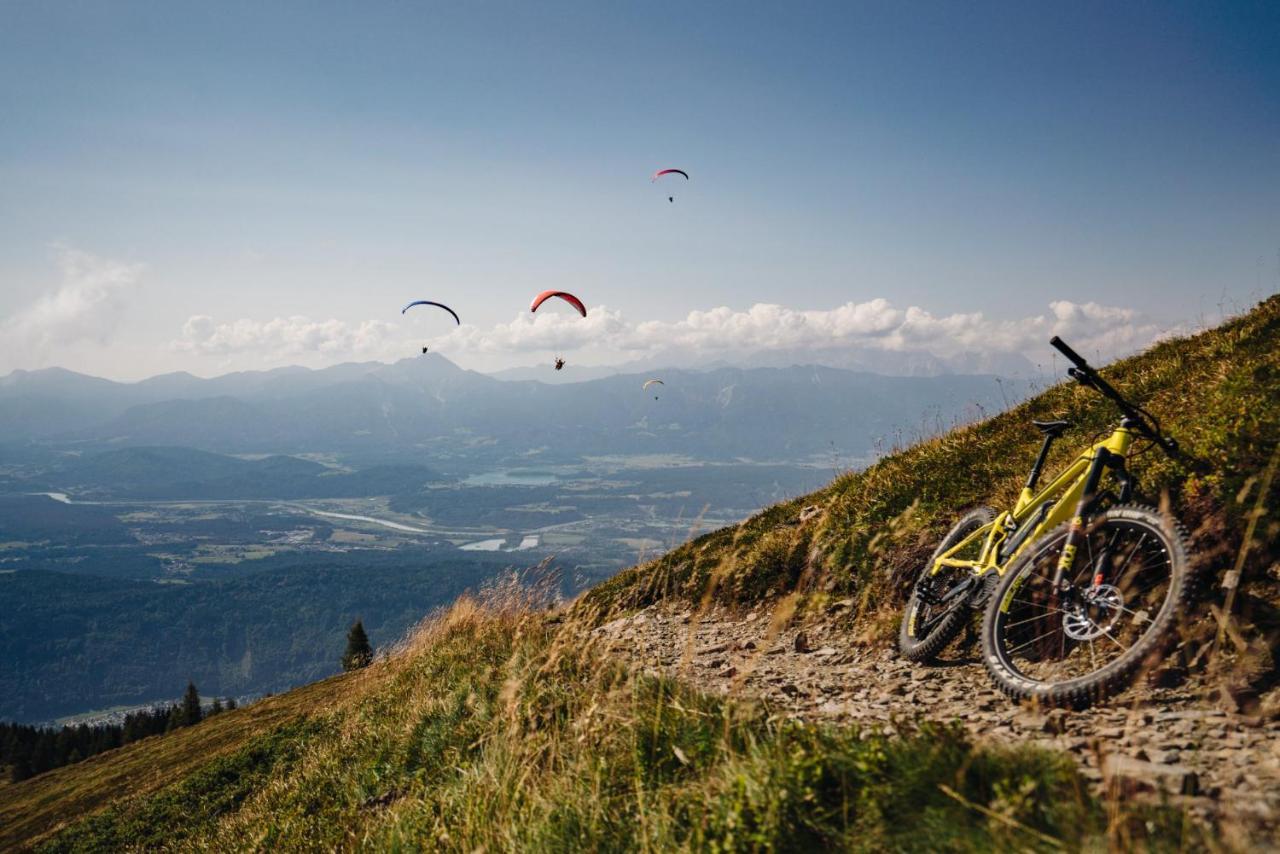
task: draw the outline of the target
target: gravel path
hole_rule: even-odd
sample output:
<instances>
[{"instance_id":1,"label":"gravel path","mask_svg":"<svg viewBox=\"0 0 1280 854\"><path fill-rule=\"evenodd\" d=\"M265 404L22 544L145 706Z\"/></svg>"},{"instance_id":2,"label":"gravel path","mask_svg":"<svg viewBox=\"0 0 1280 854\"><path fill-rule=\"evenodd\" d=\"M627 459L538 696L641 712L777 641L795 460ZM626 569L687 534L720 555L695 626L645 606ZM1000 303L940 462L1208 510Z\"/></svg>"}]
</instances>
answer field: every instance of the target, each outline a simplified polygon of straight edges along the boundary
<instances>
[{"instance_id":1,"label":"gravel path","mask_svg":"<svg viewBox=\"0 0 1280 854\"><path fill-rule=\"evenodd\" d=\"M1013 704L993 687L979 662L963 658L931 666L912 665L888 650L851 645L846 630L838 629L838 614L829 622L770 630L771 616L764 608L741 616L717 610L699 616L667 606L655 606L599 627L596 632L616 650L642 667L674 676L708 691L759 697L780 715L893 730L895 722L923 715L936 720L958 720L979 739L999 743L1029 742L1066 751L1078 760L1082 774L1101 792L1137 797L1169 797L1202 817L1275 834L1280 820L1280 720L1228 711L1207 700L1211 692L1194 679L1175 689L1134 688L1106 705L1079 712L1053 709L1045 713Z\"/></svg>"}]
</instances>

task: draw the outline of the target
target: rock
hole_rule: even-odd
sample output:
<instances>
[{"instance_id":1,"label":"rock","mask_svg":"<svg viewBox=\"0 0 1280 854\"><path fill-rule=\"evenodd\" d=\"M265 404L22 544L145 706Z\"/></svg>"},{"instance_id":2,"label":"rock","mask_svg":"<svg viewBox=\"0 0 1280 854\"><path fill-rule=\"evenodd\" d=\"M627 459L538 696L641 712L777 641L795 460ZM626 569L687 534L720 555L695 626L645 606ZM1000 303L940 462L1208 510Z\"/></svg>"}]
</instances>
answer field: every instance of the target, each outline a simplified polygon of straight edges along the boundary
<instances>
[{"instance_id":1,"label":"rock","mask_svg":"<svg viewBox=\"0 0 1280 854\"><path fill-rule=\"evenodd\" d=\"M1067 731L1068 726L1070 719L1070 712L1062 708L1054 708L1045 713L1045 723L1043 729L1044 732L1051 734L1059 735Z\"/></svg>"},{"instance_id":2,"label":"rock","mask_svg":"<svg viewBox=\"0 0 1280 854\"><path fill-rule=\"evenodd\" d=\"M828 614L834 614L851 608L854 601L851 597L845 599L837 600L829 604L826 609Z\"/></svg>"},{"instance_id":3,"label":"rock","mask_svg":"<svg viewBox=\"0 0 1280 854\"><path fill-rule=\"evenodd\" d=\"M1145 753L1146 759L1153 763L1163 765L1170 765L1176 763L1180 756L1180 752L1176 750L1167 750L1152 748L1138 753Z\"/></svg>"},{"instance_id":4,"label":"rock","mask_svg":"<svg viewBox=\"0 0 1280 854\"><path fill-rule=\"evenodd\" d=\"M1154 720L1158 722L1174 720L1204 720L1214 718L1224 718L1228 714L1224 711L1219 709L1188 709L1182 710L1161 711L1155 714Z\"/></svg>"},{"instance_id":5,"label":"rock","mask_svg":"<svg viewBox=\"0 0 1280 854\"><path fill-rule=\"evenodd\" d=\"M725 668L719 674L721 677L730 678L737 674L737 668L731 665Z\"/></svg>"},{"instance_id":6,"label":"rock","mask_svg":"<svg viewBox=\"0 0 1280 854\"><path fill-rule=\"evenodd\" d=\"M1208 697L1220 707L1228 712L1250 712L1260 707L1260 699L1252 687L1246 684L1229 683L1219 685L1210 689Z\"/></svg>"},{"instance_id":7,"label":"rock","mask_svg":"<svg viewBox=\"0 0 1280 854\"><path fill-rule=\"evenodd\" d=\"M1185 668L1175 664L1168 664L1148 672L1147 683L1150 687L1169 689L1178 687L1185 683L1189 675Z\"/></svg>"},{"instance_id":8,"label":"rock","mask_svg":"<svg viewBox=\"0 0 1280 854\"><path fill-rule=\"evenodd\" d=\"M794 648L797 653L808 653L810 649L808 637L804 631L797 633L794 642Z\"/></svg>"},{"instance_id":9,"label":"rock","mask_svg":"<svg viewBox=\"0 0 1280 854\"><path fill-rule=\"evenodd\" d=\"M1183 766L1171 764L1158 764L1112 753L1104 762L1102 770L1104 782L1113 793L1120 795L1146 791L1155 791L1175 795L1199 795L1199 778L1195 772Z\"/></svg>"},{"instance_id":10,"label":"rock","mask_svg":"<svg viewBox=\"0 0 1280 854\"><path fill-rule=\"evenodd\" d=\"M1014 722L1017 728L1028 730L1034 732L1048 731L1048 721L1047 717L1041 714L1028 712L1024 712L1014 718Z\"/></svg>"},{"instance_id":11,"label":"rock","mask_svg":"<svg viewBox=\"0 0 1280 854\"><path fill-rule=\"evenodd\" d=\"M1280 688L1275 688L1260 696L1259 701L1258 713L1261 717L1269 721L1274 720L1280 720Z\"/></svg>"},{"instance_id":12,"label":"rock","mask_svg":"<svg viewBox=\"0 0 1280 854\"><path fill-rule=\"evenodd\" d=\"M750 623L755 622L759 617L758 612L753 611L748 614L745 619L745 622Z\"/></svg>"},{"instance_id":13,"label":"rock","mask_svg":"<svg viewBox=\"0 0 1280 854\"><path fill-rule=\"evenodd\" d=\"M822 513L822 508L818 505L809 505L801 510L799 517L799 522L802 523L806 522Z\"/></svg>"},{"instance_id":14,"label":"rock","mask_svg":"<svg viewBox=\"0 0 1280 854\"><path fill-rule=\"evenodd\" d=\"M814 655L821 658L827 658L838 654L838 650L829 646L825 646L815 652Z\"/></svg>"}]
</instances>

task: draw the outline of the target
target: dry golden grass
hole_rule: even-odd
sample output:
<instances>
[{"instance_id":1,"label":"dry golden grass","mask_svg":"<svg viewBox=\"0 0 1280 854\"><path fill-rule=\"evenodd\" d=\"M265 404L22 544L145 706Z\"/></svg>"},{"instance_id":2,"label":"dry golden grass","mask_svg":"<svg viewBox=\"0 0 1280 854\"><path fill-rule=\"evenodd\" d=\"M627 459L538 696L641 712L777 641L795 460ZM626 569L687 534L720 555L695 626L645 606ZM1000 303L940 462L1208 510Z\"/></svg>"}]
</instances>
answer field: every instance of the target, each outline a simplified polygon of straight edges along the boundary
<instances>
[{"instance_id":1,"label":"dry golden grass","mask_svg":"<svg viewBox=\"0 0 1280 854\"><path fill-rule=\"evenodd\" d=\"M0 788L0 850L7 850L21 843L29 845L124 796L142 796L179 781L196 768L243 745L253 737L315 714L317 710L362 697L383 672L372 668L361 673L338 675L209 719L196 726L143 740L93 757L78 764L56 769L21 783Z\"/></svg>"}]
</instances>

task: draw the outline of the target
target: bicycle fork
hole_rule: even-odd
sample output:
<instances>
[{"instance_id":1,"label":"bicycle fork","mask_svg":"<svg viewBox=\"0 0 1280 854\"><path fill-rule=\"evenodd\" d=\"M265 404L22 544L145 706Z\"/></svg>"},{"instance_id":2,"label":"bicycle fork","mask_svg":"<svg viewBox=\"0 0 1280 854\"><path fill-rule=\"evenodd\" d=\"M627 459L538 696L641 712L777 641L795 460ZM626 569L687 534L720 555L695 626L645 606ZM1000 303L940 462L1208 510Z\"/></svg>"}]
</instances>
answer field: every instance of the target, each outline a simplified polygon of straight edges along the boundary
<instances>
[{"instance_id":1,"label":"bicycle fork","mask_svg":"<svg viewBox=\"0 0 1280 854\"><path fill-rule=\"evenodd\" d=\"M1124 458L1100 446L1095 454L1087 472L1083 490L1069 528L1066 540L1056 566L1052 586L1053 607L1058 607L1058 597L1073 585L1064 583L1064 578L1074 578L1073 570L1079 545L1083 542L1086 536L1084 519L1089 512L1089 506L1096 498L1100 481L1105 469L1109 467L1121 468ZM1105 545L1095 560L1091 588L1095 589L1106 582L1106 568L1109 549ZM1124 491L1128 492L1129 483L1127 475L1124 479Z\"/></svg>"}]
</instances>

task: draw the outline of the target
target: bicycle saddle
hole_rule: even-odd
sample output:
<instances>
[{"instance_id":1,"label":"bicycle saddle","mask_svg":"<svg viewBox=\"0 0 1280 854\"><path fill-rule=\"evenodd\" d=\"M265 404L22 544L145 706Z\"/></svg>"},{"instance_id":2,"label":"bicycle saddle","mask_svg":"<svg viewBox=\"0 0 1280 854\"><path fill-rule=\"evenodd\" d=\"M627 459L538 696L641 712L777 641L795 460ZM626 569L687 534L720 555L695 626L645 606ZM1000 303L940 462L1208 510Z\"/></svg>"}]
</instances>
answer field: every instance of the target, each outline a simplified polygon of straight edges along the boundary
<instances>
[{"instance_id":1,"label":"bicycle saddle","mask_svg":"<svg viewBox=\"0 0 1280 854\"><path fill-rule=\"evenodd\" d=\"M1056 438L1061 436L1065 431L1073 426L1070 422L1065 420L1043 421L1039 421L1033 420L1032 423L1042 434Z\"/></svg>"}]
</instances>

